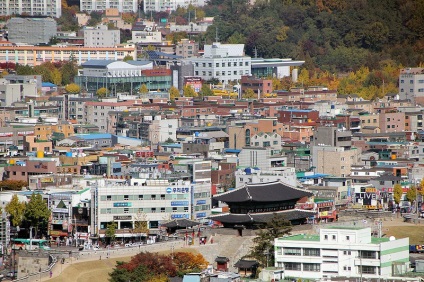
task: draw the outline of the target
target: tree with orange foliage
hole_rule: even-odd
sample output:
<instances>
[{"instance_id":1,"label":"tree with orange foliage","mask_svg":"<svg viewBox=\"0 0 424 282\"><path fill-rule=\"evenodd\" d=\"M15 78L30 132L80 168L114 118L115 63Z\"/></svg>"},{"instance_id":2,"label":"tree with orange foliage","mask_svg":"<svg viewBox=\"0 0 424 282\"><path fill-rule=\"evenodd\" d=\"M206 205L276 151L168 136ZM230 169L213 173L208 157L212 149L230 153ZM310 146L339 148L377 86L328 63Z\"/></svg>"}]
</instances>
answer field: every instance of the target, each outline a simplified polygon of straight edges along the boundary
<instances>
[{"instance_id":1,"label":"tree with orange foliage","mask_svg":"<svg viewBox=\"0 0 424 282\"><path fill-rule=\"evenodd\" d=\"M142 252L133 257L129 262L117 262L116 268L114 269L112 273L109 273L111 282L126 281L155 282L164 282L168 280L168 277L182 276L187 273L201 270L207 267L208 264L201 254L197 254L182 252L178 252L173 255L161 255L157 253Z\"/></svg>"},{"instance_id":2,"label":"tree with orange foliage","mask_svg":"<svg viewBox=\"0 0 424 282\"><path fill-rule=\"evenodd\" d=\"M178 276L182 276L187 273L194 272L199 272L207 267L208 263L205 259L201 254L196 254L185 252L178 252L174 254L173 258L173 262L177 270L178 274Z\"/></svg>"}]
</instances>

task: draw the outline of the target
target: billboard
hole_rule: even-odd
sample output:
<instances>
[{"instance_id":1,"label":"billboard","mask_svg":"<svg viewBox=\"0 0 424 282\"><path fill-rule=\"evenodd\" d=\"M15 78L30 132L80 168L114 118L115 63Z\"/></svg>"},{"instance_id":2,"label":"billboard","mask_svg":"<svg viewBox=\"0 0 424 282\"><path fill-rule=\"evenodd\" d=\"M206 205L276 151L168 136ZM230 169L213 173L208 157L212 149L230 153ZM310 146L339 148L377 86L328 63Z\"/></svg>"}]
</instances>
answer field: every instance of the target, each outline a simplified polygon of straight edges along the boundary
<instances>
[{"instance_id":1,"label":"billboard","mask_svg":"<svg viewBox=\"0 0 424 282\"><path fill-rule=\"evenodd\" d=\"M199 77L191 77L188 76L184 77L184 86L190 85L195 91L196 92L200 92L202 85L202 79Z\"/></svg>"}]
</instances>

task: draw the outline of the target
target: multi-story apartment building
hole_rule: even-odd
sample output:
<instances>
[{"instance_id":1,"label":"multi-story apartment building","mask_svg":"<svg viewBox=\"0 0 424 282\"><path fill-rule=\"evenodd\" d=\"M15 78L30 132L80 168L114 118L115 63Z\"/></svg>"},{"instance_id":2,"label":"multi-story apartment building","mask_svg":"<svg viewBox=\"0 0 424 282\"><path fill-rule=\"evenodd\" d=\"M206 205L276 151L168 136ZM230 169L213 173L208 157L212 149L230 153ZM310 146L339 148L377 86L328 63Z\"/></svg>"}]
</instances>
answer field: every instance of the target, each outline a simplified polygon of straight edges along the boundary
<instances>
[{"instance_id":1,"label":"multi-story apartment building","mask_svg":"<svg viewBox=\"0 0 424 282\"><path fill-rule=\"evenodd\" d=\"M424 100L424 68L407 68L400 71L399 80L399 92L400 99L408 99L417 103L422 103Z\"/></svg>"},{"instance_id":2,"label":"multi-story apartment building","mask_svg":"<svg viewBox=\"0 0 424 282\"><path fill-rule=\"evenodd\" d=\"M296 175L295 168L291 167L282 167L277 171L273 171L271 172L267 170L262 170L254 168L247 168L243 170L240 169L235 172L235 176L236 188L240 188L247 184L263 183L274 182L278 181L290 186L296 187L298 182Z\"/></svg>"},{"instance_id":3,"label":"multi-story apartment building","mask_svg":"<svg viewBox=\"0 0 424 282\"><path fill-rule=\"evenodd\" d=\"M84 106L85 109L84 114L84 123L89 124L96 124L99 128L99 132L105 132L103 133L109 132L108 123L107 118L108 120L108 115L109 111L124 111L135 102L131 101L115 102L99 102L93 101L91 102L86 102Z\"/></svg>"},{"instance_id":4,"label":"multi-story apartment building","mask_svg":"<svg viewBox=\"0 0 424 282\"><path fill-rule=\"evenodd\" d=\"M126 56L130 56L136 59L136 52L135 45L128 44L130 45L115 47L92 48L88 47L58 45L54 46L0 46L0 61L17 63L24 65L36 66L48 61L53 62L66 61L74 59L77 64L80 65L90 60L121 60Z\"/></svg>"},{"instance_id":5,"label":"multi-story apartment building","mask_svg":"<svg viewBox=\"0 0 424 282\"><path fill-rule=\"evenodd\" d=\"M120 30L108 30L108 25L99 25L95 27L86 27L83 29L84 37L84 47L114 47L120 44Z\"/></svg>"},{"instance_id":6,"label":"multi-story apartment building","mask_svg":"<svg viewBox=\"0 0 424 282\"><path fill-rule=\"evenodd\" d=\"M11 18L8 23L8 38L10 42L17 43L23 43L32 45L49 43L50 39L57 34L57 26L56 21L52 18Z\"/></svg>"},{"instance_id":7,"label":"multi-story apartment building","mask_svg":"<svg viewBox=\"0 0 424 282\"><path fill-rule=\"evenodd\" d=\"M222 44L217 42L210 45L205 45L204 56L197 58L190 58L194 65L194 76L198 76L205 80L215 78L224 83L241 79L242 75L251 75L251 57L245 56L244 53L244 44Z\"/></svg>"},{"instance_id":8,"label":"multi-story apartment building","mask_svg":"<svg viewBox=\"0 0 424 282\"><path fill-rule=\"evenodd\" d=\"M385 112L380 112L379 117L379 123L380 129L382 133L398 132L402 132L405 131L405 113L403 112L392 111L389 111Z\"/></svg>"},{"instance_id":9,"label":"multi-story apartment building","mask_svg":"<svg viewBox=\"0 0 424 282\"><path fill-rule=\"evenodd\" d=\"M90 97L80 97L76 94L65 94L60 96L55 96L49 97L49 101L56 103L59 109L58 118L60 120L74 120L80 124L84 123L84 111L85 103L94 100Z\"/></svg>"},{"instance_id":10,"label":"multi-story apartment building","mask_svg":"<svg viewBox=\"0 0 424 282\"><path fill-rule=\"evenodd\" d=\"M336 227L321 228L318 235L308 235L300 234L277 238L274 240L275 250L275 267L284 268L284 277L296 277L302 279L323 279L331 277L341 277L361 279L379 279L387 277L399 276L409 270L409 238L396 239L394 238L376 238L371 236L371 228L358 226L352 227Z\"/></svg>"},{"instance_id":11,"label":"multi-story apartment building","mask_svg":"<svg viewBox=\"0 0 424 282\"><path fill-rule=\"evenodd\" d=\"M59 0L46 1L42 0L0 0L0 15L4 16L9 15L20 15L24 14L34 16L49 16L55 18L61 17L61 1Z\"/></svg>"},{"instance_id":12,"label":"multi-story apartment building","mask_svg":"<svg viewBox=\"0 0 424 282\"><path fill-rule=\"evenodd\" d=\"M236 149L240 149L246 146L252 146L251 142L253 141L252 138L255 134L262 132L276 133L280 136L283 136L284 126L281 122L280 124L274 117L273 119L262 119L247 121L236 121L232 124L228 126L229 144L229 148ZM255 144L252 145L255 146Z\"/></svg>"},{"instance_id":13,"label":"multi-story apartment building","mask_svg":"<svg viewBox=\"0 0 424 282\"><path fill-rule=\"evenodd\" d=\"M319 117L320 113L320 112L316 110L304 109L306 110L298 109L284 109L278 112L278 121L282 123L290 123L297 124L306 123L309 121L317 121Z\"/></svg>"},{"instance_id":14,"label":"multi-story apartment building","mask_svg":"<svg viewBox=\"0 0 424 282\"><path fill-rule=\"evenodd\" d=\"M184 58L198 57L199 46L199 43L188 39L183 39L175 45L175 53L177 56L181 56Z\"/></svg>"},{"instance_id":15,"label":"multi-story apartment building","mask_svg":"<svg viewBox=\"0 0 424 282\"><path fill-rule=\"evenodd\" d=\"M324 146L313 146L312 151L313 159L312 164L318 174L319 173L327 174L341 177L345 177L349 175L351 171L351 167L360 163L361 150L357 148L347 149L343 147Z\"/></svg>"},{"instance_id":16,"label":"multi-story apartment building","mask_svg":"<svg viewBox=\"0 0 424 282\"><path fill-rule=\"evenodd\" d=\"M80 0L80 10L83 11L90 13L93 11L105 11L110 8L115 8L119 10L119 12L124 13L128 13L137 12L138 10L138 1L136 0L119 0L115 1L103 0Z\"/></svg>"},{"instance_id":17,"label":"multi-story apartment building","mask_svg":"<svg viewBox=\"0 0 424 282\"><path fill-rule=\"evenodd\" d=\"M143 8L144 12L150 12L148 11L157 12L169 12L174 11L179 7L187 8L189 5L198 6L204 6L206 1L204 0L191 0L193 1L177 0L172 1L170 0L145 0L147 1L143 1Z\"/></svg>"},{"instance_id":18,"label":"multi-story apartment building","mask_svg":"<svg viewBox=\"0 0 424 282\"><path fill-rule=\"evenodd\" d=\"M264 171L273 171L286 170L287 162L287 157L279 154L280 150L275 150L271 148L249 147L244 147L238 155L239 159L239 165L247 167L255 167L260 169Z\"/></svg>"},{"instance_id":19,"label":"multi-story apartment building","mask_svg":"<svg viewBox=\"0 0 424 282\"><path fill-rule=\"evenodd\" d=\"M268 96L265 94L270 94L273 90L273 86L272 81L271 79L267 79L257 78L253 76L242 76L240 81L241 87L241 94L243 95L247 90L248 89L253 90L255 94L256 93L258 94L258 98L262 98Z\"/></svg>"},{"instance_id":20,"label":"multi-story apartment building","mask_svg":"<svg viewBox=\"0 0 424 282\"><path fill-rule=\"evenodd\" d=\"M194 162L187 167L194 173L192 179L188 180L180 180L173 182L166 179L133 179L129 180L115 179L107 179L100 183L96 188L92 189L92 199L93 221L91 225L91 234L100 234L100 238L104 236L107 225L111 222L117 223L116 236L121 238L134 236L129 232L135 228L135 222L140 221L146 222L151 234L159 232L160 224L164 223L170 220L183 218L199 220L205 218L210 214L211 204L211 162Z\"/></svg>"},{"instance_id":21,"label":"multi-story apartment building","mask_svg":"<svg viewBox=\"0 0 424 282\"><path fill-rule=\"evenodd\" d=\"M34 128L34 136L39 139L42 140L50 140L55 139L55 134L60 135L60 139L67 138L75 133L74 130L73 124L69 123L60 123L62 124L49 125L37 124Z\"/></svg>"}]
</instances>

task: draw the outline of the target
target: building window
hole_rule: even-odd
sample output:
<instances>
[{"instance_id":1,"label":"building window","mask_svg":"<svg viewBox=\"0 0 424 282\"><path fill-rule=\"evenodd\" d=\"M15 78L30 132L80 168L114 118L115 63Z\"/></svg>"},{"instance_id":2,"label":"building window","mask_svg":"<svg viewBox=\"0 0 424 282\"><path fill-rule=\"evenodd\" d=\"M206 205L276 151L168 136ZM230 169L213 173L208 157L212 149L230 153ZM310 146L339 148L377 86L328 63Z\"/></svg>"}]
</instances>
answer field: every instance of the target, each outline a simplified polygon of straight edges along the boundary
<instances>
[{"instance_id":1,"label":"building window","mask_svg":"<svg viewBox=\"0 0 424 282\"><path fill-rule=\"evenodd\" d=\"M151 212L154 213L156 213L156 208L151 208Z\"/></svg>"},{"instance_id":2,"label":"building window","mask_svg":"<svg viewBox=\"0 0 424 282\"><path fill-rule=\"evenodd\" d=\"M124 208L124 213L129 213L129 208Z\"/></svg>"},{"instance_id":3,"label":"building window","mask_svg":"<svg viewBox=\"0 0 424 282\"><path fill-rule=\"evenodd\" d=\"M360 273L365 274L376 274L376 268L373 266L366 266L362 265L361 267L360 265Z\"/></svg>"},{"instance_id":4,"label":"building window","mask_svg":"<svg viewBox=\"0 0 424 282\"><path fill-rule=\"evenodd\" d=\"M332 235L332 239L335 240L336 240L336 235Z\"/></svg>"},{"instance_id":5,"label":"building window","mask_svg":"<svg viewBox=\"0 0 424 282\"><path fill-rule=\"evenodd\" d=\"M350 240L350 236L346 236L346 240L350 241L348 240Z\"/></svg>"},{"instance_id":6,"label":"building window","mask_svg":"<svg viewBox=\"0 0 424 282\"><path fill-rule=\"evenodd\" d=\"M284 255L290 255L297 256L301 256L301 248L284 248Z\"/></svg>"},{"instance_id":7,"label":"building window","mask_svg":"<svg viewBox=\"0 0 424 282\"><path fill-rule=\"evenodd\" d=\"M111 201L111 196L109 195L107 195L106 198L107 201Z\"/></svg>"},{"instance_id":8,"label":"building window","mask_svg":"<svg viewBox=\"0 0 424 282\"><path fill-rule=\"evenodd\" d=\"M324 235L324 239L327 240L328 240L328 235Z\"/></svg>"},{"instance_id":9,"label":"building window","mask_svg":"<svg viewBox=\"0 0 424 282\"><path fill-rule=\"evenodd\" d=\"M312 263L304 263L303 266L303 271L319 272L320 270L320 264Z\"/></svg>"},{"instance_id":10,"label":"building window","mask_svg":"<svg viewBox=\"0 0 424 282\"><path fill-rule=\"evenodd\" d=\"M163 206L161 209L161 213L164 213L165 212L165 208Z\"/></svg>"},{"instance_id":11,"label":"building window","mask_svg":"<svg viewBox=\"0 0 424 282\"><path fill-rule=\"evenodd\" d=\"M359 257L361 258L368 259L376 259L376 252L372 251L360 251L359 253Z\"/></svg>"},{"instance_id":12,"label":"building window","mask_svg":"<svg viewBox=\"0 0 424 282\"><path fill-rule=\"evenodd\" d=\"M284 266L286 270L295 270L300 271L301 269L301 265L300 263L288 262L284 262Z\"/></svg>"},{"instance_id":13,"label":"building window","mask_svg":"<svg viewBox=\"0 0 424 282\"><path fill-rule=\"evenodd\" d=\"M143 200L143 195L139 195L138 198L139 200Z\"/></svg>"},{"instance_id":14,"label":"building window","mask_svg":"<svg viewBox=\"0 0 424 282\"><path fill-rule=\"evenodd\" d=\"M129 196L128 195L124 195L124 200L127 201L129 200Z\"/></svg>"},{"instance_id":15,"label":"building window","mask_svg":"<svg viewBox=\"0 0 424 282\"><path fill-rule=\"evenodd\" d=\"M172 212L177 212L177 207L173 207L172 210Z\"/></svg>"},{"instance_id":16,"label":"building window","mask_svg":"<svg viewBox=\"0 0 424 282\"><path fill-rule=\"evenodd\" d=\"M343 251L343 254L346 255L351 255L351 251Z\"/></svg>"},{"instance_id":17,"label":"building window","mask_svg":"<svg viewBox=\"0 0 424 282\"><path fill-rule=\"evenodd\" d=\"M151 200L156 200L156 195L151 195Z\"/></svg>"},{"instance_id":18,"label":"building window","mask_svg":"<svg viewBox=\"0 0 424 282\"><path fill-rule=\"evenodd\" d=\"M306 256L320 256L320 249L309 248L305 248L303 251L303 255Z\"/></svg>"}]
</instances>

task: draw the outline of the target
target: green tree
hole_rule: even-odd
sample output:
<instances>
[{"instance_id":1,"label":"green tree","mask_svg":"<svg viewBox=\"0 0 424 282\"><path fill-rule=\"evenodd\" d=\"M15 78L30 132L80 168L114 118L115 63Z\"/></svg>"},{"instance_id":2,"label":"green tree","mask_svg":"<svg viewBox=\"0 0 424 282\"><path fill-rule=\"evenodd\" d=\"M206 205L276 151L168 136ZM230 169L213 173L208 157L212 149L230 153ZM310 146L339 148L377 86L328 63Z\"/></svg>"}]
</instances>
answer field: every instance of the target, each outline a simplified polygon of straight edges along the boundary
<instances>
[{"instance_id":1,"label":"green tree","mask_svg":"<svg viewBox=\"0 0 424 282\"><path fill-rule=\"evenodd\" d=\"M212 96L214 95L212 90L210 88L208 84L203 84L202 86L199 94L203 97L208 96Z\"/></svg>"},{"instance_id":2,"label":"green tree","mask_svg":"<svg viewBox=\"0 0 424 282\"><path fill-rule=\"evenodd\" d=\"M197 97L198 95L195 91L192 86L188 85L186 85L185 87L184 85L183 92L183 96L186 97Z\"/></svg>"},{"instance_id":3,"label":"green tree","mask_svg":"<svg viewBox=\"0 0 424 282\"><path fill-rule=\"evenodd\" d=\"M257 237L253 239L254 245L251 249L247 257L256 259L262 266L270 265L274 265L274 239L281 237L291 232L291 225L290 221L286 220L283 215L276 214L267 222L266 222L260 231Z\"/></svg>"},{"instance_id":4,"label":"green tree","mask_svg":"<svg viewBox=\"0 0 424 282\"><path fill-rule=\"evenodd\" d=\"M396 204L399 204L403 194L403 192L402 188L400 184L395 184L393 188L394 188L393 193L393 197Z\"/></svg>"},{"instance_id":5,"label":"green tree","mask_svg":"<svg viewBox=\"0 0 424 282\"><path fill-rule=\"evenodd\" d=\"M412 203L413 202L416 200L417 194L417 188L415 186L411 186L407 192L406 195L407 200Z\"/></svg>"},{"instance_id":6,"label":"green tree","mask_svg":"<svg viewBox=\"0 0 424 282\"><path fill-rule=\"evenodd\" d=\"M173 86L169 89L170 100L174 100L179 97L180 97L180 93L178 89L179 88L177 88Z\"/></svg>"},{"instance_id":7,"label":"green tree","mask_svg":"<svg viewBox=\"0 0 424 282\"><path fill-rule=\"evenodd\" d=\"M141 94L145 94L149 93L149 91L146 85L147 84L142 84L139 90L139 91Z\"/></svg>"},{"instance_id":8,"label":"green tree","mask_svg":"<svg viewBox=\"0 0 424 282\"><path fill-rule=\"evenodd\" d=\"M40 226L41 225L45 225L51 213L47 206L46 202L43 199L41 194L37 194L33 193L31 196L30 200L26 205L24 217L26 221L30 222L30 226L34 227L36 232L35 234L38 234L38 230Z\"/></svg>"},{"instance_id":9,"label":"green tree","mask_svg":"<svg viewBox=\"0 0 424 282\"><path fill-rule=\"evenodd\" d=\"M106 229L105 236L110 242L114 242L116 235L117 223L113 221L114 222L112 222L108 224Z\"/></svg>"},{"instance_id":10,"label":"green tree","mask_svg":"<svg viewBox=\"0 0 424 282\"><path fill-rule=\"evenodd\" d=\"M252 99L257 97L257 96L253 90L249 88L248 88L242 96L243 98L248 99Z\"/></svg>"},{"instance_id":11,"label":"green tree","mask_svg":"<svg viewBox=\"0 0 424 282\"><path fill-rule=\"evenodd\" d=\"M123 59L124 62L130 61L134 60L133 56L130 55L126 55Z\"/></svg>"},{"instance_id":12,"label":"green tree","mask_svg":"<svg viewBox=\"0 0 424 282\"><path fill-rule=\"evenodd\" d=\"M71 52L71 54L68 61L62 65L61 70L60 68L62 75L62 85L66 85L71 83L74 81L74 77L77 75L78 71L78 67L74 56Z\"/></svg>"},{"instance_id":13,"label":"green tree","mask_svg":"<svg viewBox=\"0 0 424 282\"><path fill-rule=\"evenodd\" d=\"M16 64L15 68L16 74L21 75L32 75L36 74L34 70L31 66L27 65Z\"/></svg>"},{"instance_id":14,"label":"green tree","mask_svg":"<svg viewBox=\"0 0 424 282\"><path fill-rule=\"evenodd\" d=\"M109 92L107 88L103 87L101 88L100 88L96 91L96 95L100 98L106 97L108 93Z\"/></svg>"},{"instance_id":15,"label":"green tree","mask_svg":"<svg viewBox=\"0 0 424 282\"><path fill-rule=\"evenodd\" d=\"M62 81L62 74L58 69L54 69L51 74L52 82L53 83L57 85L61 85Z\"/></svg>"},{"instance_id":16,"label":"green tree","mask_svg":"<svg viewBox=\"0 0 424 282\"><path fill-rule=\"evenodd\" d=\"M11 201L6 205L5 210L9 215L10 221L12 226L16 226L14 227L20 226L24 218L25 210L26 206L25 202L20 202L18 197L15 193L12 197Z\"/></svg>"},{"instance_id":17,"label":"green tree","mask_svg":"<svg viewBox=\"0 0 424 282\"><path fill-rule=\"evenodd\" d=\"M65 90L67 93L71 93L75 94L80 93L81 88L80 87L80 86L74 83L70 83L72 84L69 84L65 86Z\"/></svg>"}]
</instances>

